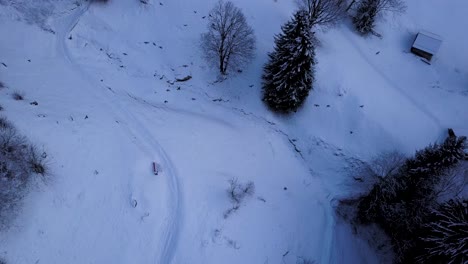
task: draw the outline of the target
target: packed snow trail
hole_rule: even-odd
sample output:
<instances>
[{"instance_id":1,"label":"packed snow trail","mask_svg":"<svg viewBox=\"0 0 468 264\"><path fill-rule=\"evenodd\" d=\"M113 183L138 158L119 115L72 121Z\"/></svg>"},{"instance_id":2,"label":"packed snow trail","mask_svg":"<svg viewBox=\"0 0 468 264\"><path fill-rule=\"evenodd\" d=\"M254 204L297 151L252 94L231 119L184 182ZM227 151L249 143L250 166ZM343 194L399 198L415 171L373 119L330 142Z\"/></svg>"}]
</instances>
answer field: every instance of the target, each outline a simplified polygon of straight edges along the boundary
<instances>
[{"instance_id":1,"label":"packed snow trail","mask_svg":"<svg viewBox=\"0 0 468 264\"><path fill-rule=\"evenodd\" d=\"M367 54L357 45L351 35L352 33L348 31L343 31L342 35L346 40L354 49L360 56L378 76L380 76L388 85L390 87L396 91L404 98L411 103L411 105L415 107L422 113L438 127L441 129L444 127L438 118L424 106L418 101L411 96L402 88L394 81L389 78L387 74L376 65L369 59Z\"/></svg>"},{"instance_id":2,"label":"packed snow trail","mask_svg":"<svg viewBox=\"0 0 468 264\"><path fill-rule=\"evenodd\" d=\"M155 159L157 155L164 171L163 175L169 180L168 185L170 192L170 200L173 203L166 209L169 210L167 221L167 227L163 229L163 247L160 251L160 259L154 263L171 263L175 253L177 245L177 238L179 234L179 229L181 225L181 203L177 173L172 162L164 150L142 123L131 112L122 110L125 109L118 100L109 101L109 96L101 92L106 90L88 89L91 87L100 87L101 85L93 82L92 78L87 75L75 62L66 44L67 37L79 21L81 17L89 8L92 2L88 2L81 6L68 17L64 18L65 21L57 21L57 54L60 54L69 64L78 73L90 84L87 88L90 94L100 99L107 109L111 109L117 120L124 120L127 132L135 138L142 151L147 154L149 160Z\"/></svg>"}]
</instances>

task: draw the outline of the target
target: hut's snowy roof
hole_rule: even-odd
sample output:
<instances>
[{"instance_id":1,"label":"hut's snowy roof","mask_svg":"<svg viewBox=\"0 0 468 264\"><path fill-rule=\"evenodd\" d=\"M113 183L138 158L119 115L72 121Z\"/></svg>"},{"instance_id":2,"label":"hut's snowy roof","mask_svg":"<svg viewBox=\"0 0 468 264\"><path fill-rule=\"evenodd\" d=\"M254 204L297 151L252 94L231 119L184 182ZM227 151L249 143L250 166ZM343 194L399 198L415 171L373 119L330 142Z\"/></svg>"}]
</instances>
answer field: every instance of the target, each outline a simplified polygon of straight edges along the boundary
<instances>
[{"instance_id":1,"label":"hut's snowy roof","mask_svg":"<svg viewBox=\"0 0 468 264\"><path fill-rule=\"evenodd\" d=\"M439 36L430 32L422 31L420 32L419 32L413 44L413 47L422 50L431 54L436 54L440 47L442 42L442 38Z\"/></svg>"}]
</instances>

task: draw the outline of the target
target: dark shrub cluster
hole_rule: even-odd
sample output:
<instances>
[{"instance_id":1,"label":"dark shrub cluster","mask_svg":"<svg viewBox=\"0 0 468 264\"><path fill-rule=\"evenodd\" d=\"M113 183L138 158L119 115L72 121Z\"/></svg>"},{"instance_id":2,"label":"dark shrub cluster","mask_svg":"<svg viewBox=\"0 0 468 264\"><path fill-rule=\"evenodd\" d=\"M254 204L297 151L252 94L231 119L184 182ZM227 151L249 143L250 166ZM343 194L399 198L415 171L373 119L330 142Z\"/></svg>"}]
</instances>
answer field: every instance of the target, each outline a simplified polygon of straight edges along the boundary
<instances>
[{"instance_id":1,"label":"dark shrub cluster","mask_svg":"<svg viewBox=\"0 0 468 264\"><path fill-rule=\"evenodd\" d=\"M24 94L20 92L17 91L13 93L12 96L13 99L19 101L24 100Z\"/></svg>"},{"instance_id":2,"label":"dark shrub cluster","mask_svg":"<svg viewBox=\"0 0 468 264\"><path fill-rule=\"evenodd\" d=\"M12 123L3 117L0 117L0 229L4 228L15 214L15 210L24 196L28 185L32 180L34 175L39 175L44 176L48 174L46 162L46 157L45 153L41 154L35 147L30 144L24 136L20 135Z\"/></svg>"},{"instance_id":3,"label":"dark shrub cluster","mask_svg":"<svg viewBox=\"0 0 468 264\"><path fill-rule=\"evenodd\" d=\"M396 261L403 263L414 263L421 254L425 255L427 251L420 246L419 240L429 233L427 228L437 226L440 222L437 217L432 217L435 208L447 208L438 201L440 194L440 184L447 181L452 168L461 162L466 162L466 137L456 137L453 133L441 144L433 144L417 152L414 157L408 159L395 173L379 179L368 193L362 196L358 201L357 221L362 224L370 224L375 223L384 230L391 239L396 255ZM464 213L465 220L468 216L465 209ZM458 252L456 248L451 248Z\"/></svg>"}]
</instances>

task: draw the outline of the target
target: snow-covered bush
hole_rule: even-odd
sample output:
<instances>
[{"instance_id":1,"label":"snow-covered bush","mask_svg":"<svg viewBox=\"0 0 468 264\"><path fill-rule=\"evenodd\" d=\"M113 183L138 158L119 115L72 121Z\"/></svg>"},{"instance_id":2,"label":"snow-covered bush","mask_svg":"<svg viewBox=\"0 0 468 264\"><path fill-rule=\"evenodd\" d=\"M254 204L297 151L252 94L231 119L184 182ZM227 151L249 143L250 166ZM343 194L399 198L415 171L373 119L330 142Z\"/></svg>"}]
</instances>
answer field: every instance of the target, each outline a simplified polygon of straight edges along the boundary
<instances>
[{"instance_id":1,"label":"snow-covered bush","mask_svg":"<svg viewBox=\"0 0 468 264\"><path fill-rule=\"evenodd\" d=\"M420 240L420 246L424 252L416 259L420 263L465 263L468 259L468 200L456 199L458 200L451 200L441 205L432 211L428 222L423 225Z\"/></svg>"},{"instance_id":2,"label":"snow-covered bush","mask_svg":"<svg viewBox=\"0 0 468 264\"><path fill-rule=\"evenodd\" d=\"M32 179L34 174L46 175L48 171L45 161L45 156L40 154L35 147L31 146L23 136L19 134L12 124L4 117L0 117L0 229L4 228L15 214L15 210L24 196L28 185Z\"/></svg>"},{"instance_id":3,"label":"snow-covered bush","mask_svg":"<svg viewBox=\"0 0 468 264\"><path fill-rule=\"evenodd\" d=\"M312 88L312 84L314 79L315 51L313 44L313 35L310 31L310 26L307 12L303 10L296 12L293 18L282 27L282 33L275 37L275 50L269 54L269 62L264 66L263 81L263 99L272 110L283 112L295 111L304 102Z\"/></svg>"},{"instance_id":4,"label":"snow-covered bush","mask_svg":"<svg viewBox=\"0 0 468 264\"><path fill-rule=\"evenodd\" d=\"M449 170L455 168L458 163L462 160L466 160L467 156L465 152L467 149L466 137L462 136L458 137L453 134L446 139L442 144L434 144L427 147L423 150L417 152L414 158L408 159L405 165L405 173L402 177L407 189L405 195L414 199L431 200L437 200L437 195L436 188L443 180L449 176Z\"/></svg>"},{"instance_id":5,"label":"snow-covered bush","mask_svg":"<svg viewBox=\"0 0 468 264\"><path fill-rule=\"evenodd\" d=\"M6 87L4 83L0 81L0 89L1 89Z\"/></svg>"},{"instance_id":6,"label":"snow-covered bush","mask_svg":"<svg viewBox=\"0 0 468 264\"><path fill-rule=\"evenodd\" d=\"M209 17L208 32L202 35L202 48L205 58L208 62L213 63L218 67L221 74L225 75L230 67L240 67L244 64L249 62L254 56L255 46L255 38L253 29L248 25L247 20L241 9L235 6L232 2L228 1L227 2L220 0L211 11Z\"/></svg>"}]
</instances>

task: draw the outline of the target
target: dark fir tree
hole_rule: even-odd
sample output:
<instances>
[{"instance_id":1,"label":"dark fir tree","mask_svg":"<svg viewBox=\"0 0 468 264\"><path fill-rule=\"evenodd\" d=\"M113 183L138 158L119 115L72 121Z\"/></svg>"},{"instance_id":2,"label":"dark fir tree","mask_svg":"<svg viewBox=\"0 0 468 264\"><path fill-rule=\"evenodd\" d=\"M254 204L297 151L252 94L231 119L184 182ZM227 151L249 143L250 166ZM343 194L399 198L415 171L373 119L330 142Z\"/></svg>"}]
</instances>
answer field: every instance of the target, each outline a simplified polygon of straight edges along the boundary
<instances>
[{"instance_id":1,"label":"dark fir tree","mask_svg":"<svg viewBox=\"0 0 468 264\"><path fill-rule=\"evenodd\" d=\"M296 12L292 20L282 26L282 33L275 37L275 50L269 54L269 62L264 66L263 83L264 94L263 99L269 107L276 111L287 112L296 110L306 99L312 86L314 78L315 53L312 41L313 36L310 30L310 26L307 12L301 10Z\"/></svg>"},{"instance_id":2,"label":"dark fir tree","mask_svg":"<svg viewBox=\"0 0 468 264\"><path fill-rule=\"evenodd\" d=\"M420 255L416 260L417 263L465 263L468 259L468 200L455 199L441 205L434 209L432 213L428 218L428 222L423 227L420 238L421 244L418 246L422 249Z\"/></svg>"},{"instance_id":3,"label":"dark fir tree","mask_svg":"<svg viewBox=\"0 0 468 264\"><path fill-rule=\"evenodd\" d=\"M378 0L362 0L359 5L355 17L353 18L353 22L358 32L364 35L371 33L374 28L375 23L375 19L378 11Z\"/></svg>"},{"instance_id":4,"label":"dark fir tree","mask_svg":"<svg viewBox=\"0 0 468 264\"><path fill-rule=\"evenodd\" d=\"M467 151L466 137L458 137L449 129L449 137L441 144L433 144L417 152L415 156L408 159L395 175L391 175L381 179L373 187L370 192L359 199L358 210L358 219L363 223L375 223L383 229L391 239L395 253L396 263L414 263L415 255L427 254L425 246L421 248L421 243L417 241L418 237L427 233L427 229L422 227L430 216L434 206L438 201L439 196L438 189L439 184L451 176L447 172L454 168L460 163L467 159L466 149ZM427 263L440 263L428 261ZM437 220L436 225L440 224Z\"/></svg>"}]
</instances>

